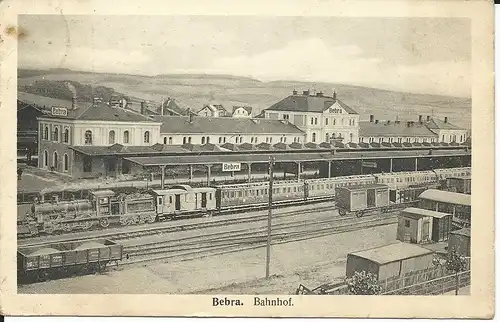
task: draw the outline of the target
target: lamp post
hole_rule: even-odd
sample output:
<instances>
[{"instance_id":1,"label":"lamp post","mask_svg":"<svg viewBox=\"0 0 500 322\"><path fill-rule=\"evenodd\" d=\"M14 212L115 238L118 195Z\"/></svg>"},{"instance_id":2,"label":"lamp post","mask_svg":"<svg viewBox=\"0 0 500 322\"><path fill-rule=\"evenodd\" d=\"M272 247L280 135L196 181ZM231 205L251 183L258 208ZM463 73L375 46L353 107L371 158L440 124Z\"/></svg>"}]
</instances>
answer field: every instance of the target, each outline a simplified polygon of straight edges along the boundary
<instances>
[{"instance_id":1,"label":"lamp post","mask_svg":"<svg viewBox=\"0 0 500 322\"><path fill-rule=\"evenodd\" d=\"M273 181L273 168L275 164L275 160L274 156L271 156L269 160L269 173L270 177L269 182L269 191L268 214L268 218L267 241L267 246L266 269L266 278L269 278L270 266L271 236L272 214L272 203Z\"/></svg>"}]
</instances>

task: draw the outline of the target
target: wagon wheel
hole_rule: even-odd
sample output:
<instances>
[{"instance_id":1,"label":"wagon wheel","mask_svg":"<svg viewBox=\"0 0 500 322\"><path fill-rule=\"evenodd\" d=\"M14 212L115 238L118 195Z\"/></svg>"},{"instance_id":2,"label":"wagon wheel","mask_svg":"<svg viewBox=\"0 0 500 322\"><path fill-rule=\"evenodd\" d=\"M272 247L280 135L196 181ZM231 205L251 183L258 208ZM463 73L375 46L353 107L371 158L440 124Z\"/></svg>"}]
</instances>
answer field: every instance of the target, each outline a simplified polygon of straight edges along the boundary
<instances>
[{"instance_id":1,"label":"wagon wheel","mask_svg":"<svg viewBox=\"0 0 500 322\"><path fill-rule=\"evenodd\" d=\"M355 213L355 216L358 218L364 217L363 216L364 213L361 211L359 211Z\"/></svg>"},{"instance_id":2,"label":"wagon wheel","mask_svg":"<svg viewBox=\"0 0 500 322\"><path fill-rule=\"evenodd\" d=\"M54 233L55 230L53 224L51 223L47 223L49 224L44 225L44 232L50 235Z\"/></svg>"},{"instance_id":3,"label":"wagon wheel","mask_svg":"<svg viewBox=\"0 0 500 322\"><path fill-rule=\"evenodd\" d=\"M106 228L110 225L109 219L107 218L103 218L99 220L99 223L101 227Z\"/></svg>"},{"instance_id":4,"label":"wagon wheel","mask_svg":"<svg viewBox=\"0 0 500 322\"><path fill-rule=\"evenodd\" d=\"M37 281L43 282L44 281L48 280L49 276L48 272L44 270L42 270L38 272L36 277Z\"/></svg>"},{"instance_id":5,"label":"wagon wheel","mask_svg":"<svg viewBox=\"0 0 500 322\"><path fill-rule=\"evenodd\" d=\"M127 225L128 223L128 221L126 217L122 216L121 215L119 222L120 220L120 224L123 226Z\"/></svg>"},{"instance_id":6,"label":"wagon wheel","mask_svg":"<svg viewBox=\"0 0 500 322\"><path fill-rule=\"evenodd\" d=\"M88 230L92 227L94 223L90 220L89 220L82 222L83 228L83 229ZM84 214L83 219L89 219L92 217L89 215L85 215Z\"/></svg>"},{"instance_id":7,"label":"wagon wheel","mask_svg":"<svg viewBox=\"0 0 500 322\"><path fill-rule=\"evenodd\" d=\"M132 224L135 224L136 225L141 223L141 218L138 214L136 217L135 215L132 219Z\"/></svg>"},{"instance_id":8,"label":"wagon wheel","mask_svg":"<svg viewBox=\"0 0 500 322\"><path fill-rule=\"evenodd\" d=\"M156 218L156 216L154 215L149 215L148 217L147 215L146 222L146 223L151 224L155 222Z\"/></svg>"},{"instance_id":9,"label":"wagon wheel","mask_svg":"<svg viewBox=\"0 0 500 322\"><path fill-rule=\"evenodd\" d=\"M339 212L340 216L345 216L347 213L345 209L341 208L339 208Z\"/></svg>"}]
</instances>

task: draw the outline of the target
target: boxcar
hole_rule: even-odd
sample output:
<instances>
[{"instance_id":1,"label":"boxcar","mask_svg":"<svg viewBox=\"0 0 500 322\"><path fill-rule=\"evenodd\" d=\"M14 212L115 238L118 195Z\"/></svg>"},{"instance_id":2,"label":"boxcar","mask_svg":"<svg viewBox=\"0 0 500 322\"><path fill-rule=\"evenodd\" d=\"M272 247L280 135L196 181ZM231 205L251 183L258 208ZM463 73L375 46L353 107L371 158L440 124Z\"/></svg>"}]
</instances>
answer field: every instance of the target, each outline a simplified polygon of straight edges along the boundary
<instances>
[{"instance_id":1,"label":"boxcar","mask_svg":"<svg viewBox=\"0 0 500 322\"><path fill-rule=\"evenodd\" d=\"M387 185L379 184L371 184L367 185L361 185L336 188L336 203L340 214L344 215L348 213L354 213L358 216L360 216L364 213L371 210L380 209L385 212L389 207L389 188Z\"/></svg>"},{"instance_id":2,"label":"boxcar","mask_svg":"<svg viewBox=\"0 0 500 322\"><path fill-rule=\"evenodd\" d=\"M40 246L24 247L18 248L17 254L18 268L18 280L22 283L27 283L63 277L80 273L92 273L104 270L109 262L114 262L116 265L122 258L122 246L109 240L101 239L82 242L67 242L57 243Z\"/></svg>"},{"instance_id":3,"label":"boxcar","mask_svg":"<svg viewBox=\"0 0 500 322\"><path fill-rule=\"evenodd\" d=\"M463 177L453 177L447 178L446 183L446 190L453 192L468 194L471 194L471 176L465 176Z\"/></svg>"}]
</instances>

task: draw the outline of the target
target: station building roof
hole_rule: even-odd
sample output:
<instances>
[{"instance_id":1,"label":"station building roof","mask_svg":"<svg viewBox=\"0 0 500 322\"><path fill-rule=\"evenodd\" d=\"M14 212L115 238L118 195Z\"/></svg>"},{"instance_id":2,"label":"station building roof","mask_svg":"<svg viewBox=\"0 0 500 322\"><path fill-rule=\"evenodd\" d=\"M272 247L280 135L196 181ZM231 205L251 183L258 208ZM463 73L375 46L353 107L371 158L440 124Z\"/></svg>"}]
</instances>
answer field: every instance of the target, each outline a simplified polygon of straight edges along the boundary
<instances>
[{"instance_id":1,"label":"station building roof","mask_svg":"<svg viewBox=\"0 0 500 322\"><path fill-rule=\"evenodd\" d=\"M358 114L354 109L350 107L346 104L335 97L331 96L327 96L319 93L316 95L310 95L308 91L304 91L302 95L295 93L285 98L265 110L272 111L280 111L303 112L311 112L322 113L322 112L336 103L341 107L349 114Z\"/></svg>"},{"instance_id":2,"label":"station building roof","mask_svg":"<svg viewBox=\"0 0 500 322\"><path fill-rule=\"evenodd\" d=\"M377 264L382 265L402 260L434 253L431 250L412 244L400 242L396 243L374 248L356 252L348 254L358 257L366 259Z\"/></svg>"},{"instance_id":3,"label":"station building roof","mask_svg":"<svg viewBox=\"0 0 500 322\"><path fill-rule=\"evenodd\" d=\"M154 116L154 120L162 123L160 130L162 134L172 133L176 134L180 133L191 134L247 134L251 135L276 134L274 135L285 134L301 134L305 133L291 123L278 120L243 118L221 117L203 117L193 116L192 118L181 116Z\"/></svg>"},{"instance_id":4,"label":"station building roof","mask_svg":"<svg viewBox=\"0 0 500 322\"><path fill-rule=\"evenodd\" d=\"M430 129L438 129L461 130L466 130L455 125L448 122L445 122L441 120L432 118L426 124L426 126Z\"/></svg>"},{"instance_id":5,"label":"station building roof","mask_svg":"<svg viewBox=\"0 0 500 322\"><path fill-rule=\"evenodd\" d=\"M409 126L407 122L398 123L391 121L390 123L386 122L382 123L368 122L359 122L359 135L362 137L377 137L381 136L386 137L435 137L436 134L427 128L425 124L421 124L417 122Z\"/></svg>"},{"instance_id":6,"label":"station building roof","mask_svg":"<svg viewBox=\"0 0 500 322\"><path fill-rule=\"evenodd\" d=\"M404 209L402 213L400 214L403 216L407 216L415 218L428 217L438 218L439 219L448 216L452 216L452 214L445 213L439 212L423 209L413 207L409 207L409 208Z\"/></svg>"},{"instance_id":7,"label":"station building roof","mask_svg":"<svg viewBox=\"0 0 500 322\"><path fill-rule=\"evenodd\" d=\"M471 206L471 195L440 190L430 189L425 191L420 194L419 199L423 199L428 200L440 202L452 204L456 204L466 206Z\"/></svg>"}]
</instances>

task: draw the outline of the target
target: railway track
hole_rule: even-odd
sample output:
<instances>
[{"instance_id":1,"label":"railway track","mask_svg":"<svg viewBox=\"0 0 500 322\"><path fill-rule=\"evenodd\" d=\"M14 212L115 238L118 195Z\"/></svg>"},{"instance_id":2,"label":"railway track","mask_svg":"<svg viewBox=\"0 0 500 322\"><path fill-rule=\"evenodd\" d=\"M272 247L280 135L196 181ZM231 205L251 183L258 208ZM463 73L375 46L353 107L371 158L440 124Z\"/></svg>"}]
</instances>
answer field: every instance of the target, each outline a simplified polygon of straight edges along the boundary
<instances>
[{"instance_id":1,"label":"railway track","mask_svg":"<svg viewBox=\"0 0 500 322\"><path fill-rule=\"evenodd\" d=\"M81 236L77 237L69 235L59 238L55 238L48 240L38 237L35 239L25 239L17 242L19 247L27 247L48 245L54 243L74 241L72 242L80 242L92 239L110 239L116 241L150 236L155 235L159 235L183 231L196 230L221 226L226 226L244 223L250 223L267 220L267 214L259 214L257 215L208 221L199 223L190 223L166 226L166 223L157 224L157 226L149 227L151 225L141 226L134 226L135 230L125 229L120 229L120 231L96 233L94 230L90 236ZM273 215L273 219L277 219L303 215L307 209L299 209L297 210L283 211ZM312 212L318 212L338 209L335 205L331 204L320 207L316 207Z\"/></svg>"},{"instance_id":2,"label":"railway track","mask_svg":"<svg viewBox=\"0 0 500 322\"><path fill-rule=\"evenodd\" d=\"M254 229L245 229L215 233L210 235L188 237L184 238L141 243L141 241L124 246L124 254L129 254L129 259L124 259L120 265L131 265L160 260L165 261L182 261L258 248L266 246L267 236L266 226ZM305 240L330 235L397 223L397 216L394 214L372 215L360 218L351 217L329 218L318 221L296 221L285 223L273 224L272 242L273 245Z\"/></svg>"}]
</instances>

